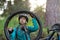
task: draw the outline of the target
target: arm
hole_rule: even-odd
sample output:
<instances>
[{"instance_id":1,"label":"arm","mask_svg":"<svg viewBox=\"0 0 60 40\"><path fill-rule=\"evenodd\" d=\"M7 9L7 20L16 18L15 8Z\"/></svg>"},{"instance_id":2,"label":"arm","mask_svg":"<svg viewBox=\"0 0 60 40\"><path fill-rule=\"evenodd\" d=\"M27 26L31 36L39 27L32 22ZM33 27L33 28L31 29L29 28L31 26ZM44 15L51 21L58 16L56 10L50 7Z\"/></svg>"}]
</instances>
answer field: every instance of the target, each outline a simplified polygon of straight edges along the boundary
<instances>
[{"instance_id":1,"label":"arm","mask_svg":"<svg viewBox=\"0 0 60 40\"><path fill-rule=\"evenodd\" d=\"M38 24L35 18L32 19L33 26L28 26L28 28L27 29L31 32L37 31L38 29Z\"/></svg>"},{"instance_id":2,"label":"arm","mask_svg":"<svg viewBox=\"0 0 60 40\"><path fill-rule=\"evenodd\" d=\"M16 28L14 28L12 33L10 33L10 38L11 40L15 40L16 34Z\"/></svg>"}]
</instances>

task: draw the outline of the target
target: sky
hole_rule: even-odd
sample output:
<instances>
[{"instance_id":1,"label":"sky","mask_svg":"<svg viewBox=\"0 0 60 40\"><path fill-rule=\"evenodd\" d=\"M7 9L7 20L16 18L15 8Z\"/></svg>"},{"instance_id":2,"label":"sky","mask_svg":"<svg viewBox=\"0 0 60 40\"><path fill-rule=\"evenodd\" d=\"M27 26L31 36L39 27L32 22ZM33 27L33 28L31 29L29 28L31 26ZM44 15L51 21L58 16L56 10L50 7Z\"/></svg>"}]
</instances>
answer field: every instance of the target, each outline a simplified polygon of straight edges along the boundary
<instances>
[{"instance_id":1,"label":"sky","mask_svg":"<svg viewBox=\"0 0 60 40\"><path fill-rule=\"evenodd\" d=\"M43 7L46 8L46 0L29 0L30 3L30 11L34 11L34 10L37 6L42 6L42 5L45 5ZM1 14L4 12L3 10L0 10L0 14ZM13 2L10 3L14 4ZM11 0L11 1L14 1L14 0ZM5 9L7 6L5 6ZM9 0L6 1L9 1ZM7 4L6 4L7 5Z\"/></svg>"},{"instance_id":2,"label":"sky","mask_svg":"<svg viewBox=\"0 0 60 40\"><path fill-rule=\"evenodd\" d=\"M46 8L46 4L47 0L29 0L30 4L31 4L30 7L31 7L30 10L31 11L35 10L33 9L36 8L37 6L41 6L44 5L44 8Z\"/></svg>"}]
</instances>

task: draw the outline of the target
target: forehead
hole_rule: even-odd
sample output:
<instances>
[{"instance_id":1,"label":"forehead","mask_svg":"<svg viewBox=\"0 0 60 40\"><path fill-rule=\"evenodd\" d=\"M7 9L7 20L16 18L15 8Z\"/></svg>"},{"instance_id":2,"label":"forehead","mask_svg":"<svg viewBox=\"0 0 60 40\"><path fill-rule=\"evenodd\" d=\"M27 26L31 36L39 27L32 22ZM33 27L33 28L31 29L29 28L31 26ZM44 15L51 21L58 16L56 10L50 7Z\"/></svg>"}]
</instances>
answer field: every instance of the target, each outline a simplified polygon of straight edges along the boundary
<instances>
[{"instance_id":1,"label":"forehead","mask_svg":"<svg viewBox=\"0 0 60 40\"><path fill-rule=\"evenodd\" d=\"M20 19L27 19L25 17L21 17Z\"/></svg>"}]
</instances>

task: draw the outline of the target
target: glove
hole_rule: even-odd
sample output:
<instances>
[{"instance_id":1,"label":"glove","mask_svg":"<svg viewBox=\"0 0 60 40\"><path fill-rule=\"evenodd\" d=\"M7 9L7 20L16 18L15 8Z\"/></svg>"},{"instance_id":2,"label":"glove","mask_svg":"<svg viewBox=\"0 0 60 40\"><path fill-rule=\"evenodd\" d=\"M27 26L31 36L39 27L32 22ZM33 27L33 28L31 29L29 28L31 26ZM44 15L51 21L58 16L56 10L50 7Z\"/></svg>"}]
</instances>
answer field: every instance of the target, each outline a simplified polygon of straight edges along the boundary
<instances>
[{"instance_id":1,"label":"glove","mask_svg":"<svg viewBox=\"0 0 60 40\"><path fill-rule=\"evenodd\" d=\"M13 29L11 28L8 29L9 34L11 34L13 31Z\"/></svg>"}]
</instances>

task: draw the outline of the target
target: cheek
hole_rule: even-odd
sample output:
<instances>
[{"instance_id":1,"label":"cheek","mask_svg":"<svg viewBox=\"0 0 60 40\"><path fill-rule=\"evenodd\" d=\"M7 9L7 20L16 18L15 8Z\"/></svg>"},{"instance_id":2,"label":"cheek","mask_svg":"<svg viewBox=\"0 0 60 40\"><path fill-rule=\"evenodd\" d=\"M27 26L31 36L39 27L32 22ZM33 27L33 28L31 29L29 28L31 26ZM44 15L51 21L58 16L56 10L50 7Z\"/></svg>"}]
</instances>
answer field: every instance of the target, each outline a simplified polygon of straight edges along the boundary
<instances>
[{"instance_id":1,"label":"cheek","mask_svg":"<svg viewBox=\"0 0 60 40\"><path fill-rule=\"evenodd\" d=\"M22 23L22 20L20 20L20 23Z\"/></svg>"},{"instance_id":2,"label":"cheek","mask_svg":"<svg viewBox=\"0 0 60 40\"><path fill-rule=\"evenodd\" d=\"M23 20L24 23L26 23L26 20Z\"/></svg>"}]
</instances>

